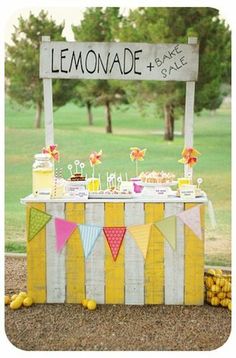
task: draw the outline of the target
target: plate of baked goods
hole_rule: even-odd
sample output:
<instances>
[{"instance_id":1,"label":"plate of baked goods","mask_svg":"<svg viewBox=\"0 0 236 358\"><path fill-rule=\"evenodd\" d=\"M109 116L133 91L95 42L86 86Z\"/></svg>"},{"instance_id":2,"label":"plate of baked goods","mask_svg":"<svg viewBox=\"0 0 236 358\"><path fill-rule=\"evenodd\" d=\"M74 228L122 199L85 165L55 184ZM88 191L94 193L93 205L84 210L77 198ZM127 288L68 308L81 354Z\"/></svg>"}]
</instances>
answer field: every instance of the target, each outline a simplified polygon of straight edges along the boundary
<instances>
[{"instance_id":1,"label":"plate of baked goods","mask_svg":"<svg viewBox=\"0 0 236 358\"><path fill-rule=\"evenodd\" d=\"M89 198L98 199L129 199L134 198L134 194L132 192L128 191L121 191L114 189L116 190L105 189L107 190L100 190L96 192L89 192Z\"/></svg>"},{"instance_id":2,"label":"plate of baked goods","mask_svg":"<svg viewBox=\"0 0 236 358\"><path fill-rule=\"evenodd\" d=\"M177 185L177 181L174 179L176 178L174 174L169 172L159 171L148 171L146 172L142 172L139 176L140 180L141 178L141 182L140 184L145 187L158 187L162 186L166 187L173 186Z\"/></svg>"}]
</instances>

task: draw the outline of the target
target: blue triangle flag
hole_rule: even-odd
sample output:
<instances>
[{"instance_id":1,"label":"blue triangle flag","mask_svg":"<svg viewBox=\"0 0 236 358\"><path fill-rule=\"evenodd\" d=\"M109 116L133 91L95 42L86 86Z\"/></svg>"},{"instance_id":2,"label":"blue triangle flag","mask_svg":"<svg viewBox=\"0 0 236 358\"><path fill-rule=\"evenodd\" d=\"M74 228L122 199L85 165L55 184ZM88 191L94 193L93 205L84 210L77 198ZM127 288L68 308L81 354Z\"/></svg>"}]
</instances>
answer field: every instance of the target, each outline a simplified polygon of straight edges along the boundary
<instances>
[{"instance_id":1,"label":"blue triangle flag","mask_svg":"<svg viewBox=\"0 0 236 358\"><path fill-rule=\"evenodd\" d=\"M83 224L79 224L78 226L80 233L80 235L83 246L85 258L89 258L88 257L92 251L93 248L97 239L100 235L101 234L102 228L94 225Z\"/></svg>"}]
</instances>

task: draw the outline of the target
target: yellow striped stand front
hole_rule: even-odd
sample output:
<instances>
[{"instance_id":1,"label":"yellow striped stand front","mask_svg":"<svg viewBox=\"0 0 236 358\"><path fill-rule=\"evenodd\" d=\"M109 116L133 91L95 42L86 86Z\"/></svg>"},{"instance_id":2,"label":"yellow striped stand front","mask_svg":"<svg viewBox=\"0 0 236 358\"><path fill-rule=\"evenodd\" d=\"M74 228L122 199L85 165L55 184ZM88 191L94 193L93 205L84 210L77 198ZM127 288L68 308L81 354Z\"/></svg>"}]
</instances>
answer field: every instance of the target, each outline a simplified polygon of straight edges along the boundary
<instances>
[{"instance_id":1,"label":"yellow striped stand front","mask_svg":"<svg viewBox=\"0 0 236 358\"><path fill-rule=\"evenodd\" d=\"M71 303L80 303L85 297L85 267L83 247L80 238L79 229L76 229L70 237L66 245L66 302ZM81 224L85 222L84 203L66 203L66 220L74 222Z\"/></svg>"},{"instance_id":2,"label":"yellow striped stand front","mask_svg":"<svg viewBox=\"0 0 236 358\"><path fill-rule=\"evenodd\" d=\"M107 241L106 240L105 249L105 303L110 304L124 304L124 241L122 244L116 261L114 261ZM105 203L105 227L120 227L124 226L124 203Z\"/></svg>"},{"instance_id":3,"label":"yellow striped stand front","mask_svg":"<svg viewBox=\"0 0 236 358\"><path fill-rule=\"evenodd\" d=\"M164 291L164 241L163 237L153 224L151 231L148 250L147 252L145 266L145 304L162 304L164 301L163 293ZM164 205L161 203L145 203L145 223L153 223L164 218Z\"/></svg>"},{"instance_id":4,"label":"yellow striped stand front","mask_svg":"<svg viewBox=\"0 0 236 358\"><path fill-rule=\"evenodd\" d=\"M204 301L204 236L201 241L192 231L189 227L185 225L185 305L202 305ZM201 225L204 229L204 205L201 205L200 211L201 213ZM194 204L190 203L185 205L185 211L199 204ZM204 231L202 229L202 234Z\"/></svg>"},{"instance_id":5,"label":"yellow striped stand front","mask_svg":"<svg viewBox=\"0 0 236 358\"><path fill-rule=\"evenodd\" d=\"M28 293L32 298L35 303L46 303L46 228L44 227L32 240L28 241L29 220L30 208L31 207L45 212L45 203L29 203L26 208L26 215L27 219L26 223L27 245L27 289Z\"/></svg>"}]
</instances>

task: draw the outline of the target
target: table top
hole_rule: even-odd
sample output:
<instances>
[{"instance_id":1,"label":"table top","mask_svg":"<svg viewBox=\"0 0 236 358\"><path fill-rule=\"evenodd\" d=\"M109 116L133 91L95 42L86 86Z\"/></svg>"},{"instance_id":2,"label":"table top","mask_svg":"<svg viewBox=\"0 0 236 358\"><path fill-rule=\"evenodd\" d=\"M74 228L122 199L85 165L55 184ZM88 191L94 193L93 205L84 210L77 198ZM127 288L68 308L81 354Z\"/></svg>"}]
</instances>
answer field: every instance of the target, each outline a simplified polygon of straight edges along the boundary
<instances>
[{"instance_id":1,"label":"table top","mask_svg":"<svg viewBox=\"0 0 236 358\"><path fill-rule=\"evenodd\" d=\"M119 198L121 199L107 198L95 199L91 198L87 199L83 199L72 197L68 197L49 199L36 197L31 194L21 199L21 204L32 203L57 203L61 202L62 203L73 202L92 203L107 202L111 202L134 203L146 202L161 203L169 202L178 203L204 203L208 202L207 194L203 193L203 196L192 199L183 199L174 195L171 195L166 198L151 197L146 196L138 195L132 198Z\"/></svg>"}]
</instances>

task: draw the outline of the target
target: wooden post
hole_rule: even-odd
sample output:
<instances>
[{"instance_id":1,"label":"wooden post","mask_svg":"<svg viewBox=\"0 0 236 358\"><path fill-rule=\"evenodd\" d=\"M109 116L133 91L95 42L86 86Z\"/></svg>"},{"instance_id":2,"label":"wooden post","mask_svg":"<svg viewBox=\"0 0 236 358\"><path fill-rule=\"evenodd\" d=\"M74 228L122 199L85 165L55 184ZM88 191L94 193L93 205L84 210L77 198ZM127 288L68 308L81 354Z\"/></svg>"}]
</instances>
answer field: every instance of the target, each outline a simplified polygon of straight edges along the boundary
<instances>
[{"instance_id":1,"label":"wooden post","mask_svg":"<svg viewBox=\"0 0 236 358\"><path fill-rule=\"evenodd\" d=\"M54 144L54 139L53 118L53 108L52 87L52 79L44 78L43 79L43 84L44 104L44 109L45 129L45 143L46 147L52 144ZM50 42L50 36L42 36L42 42Z\"/></svg>"},{"instance_id":2,"label":"wooden post","mask_svg":"<svg viewBox=\"0 0 236 358\"><path fill-rule=\"evenodd\" d=\"M187 82L186 83L186 88L185 109L185 113L184 134L184 139L185 147L192 147L193 145L193 137L194 115L194 108L195 86L195 81L189 81ZM184 176L187 177L192 177L193 173L193 169L191 167L190 169L188 165L184 165ZM198 37L189 37L188 40L188 44L197 44L198 39L196 38Z\"/></svg>"}]
</instances>

